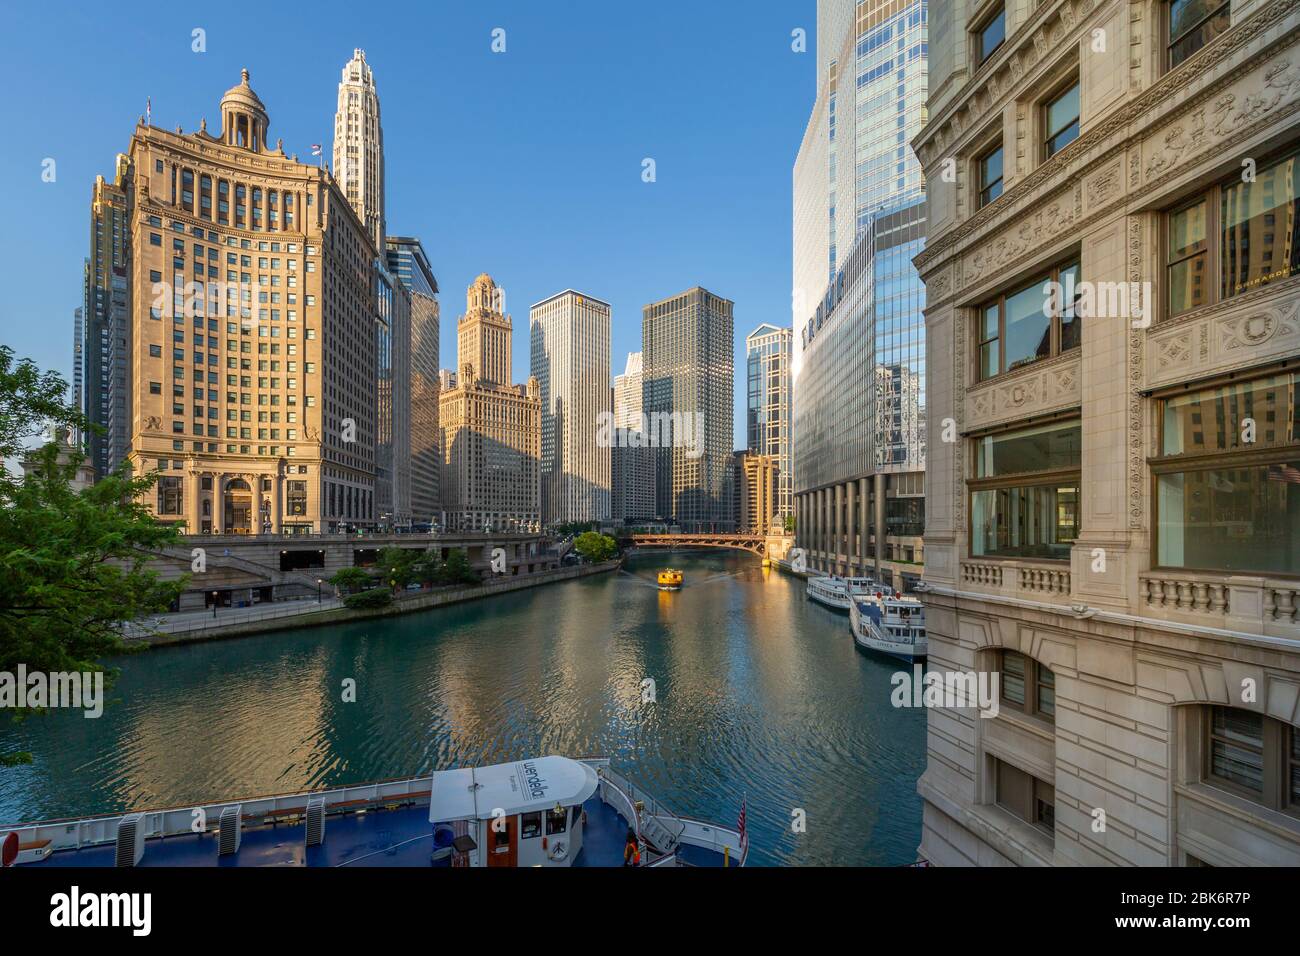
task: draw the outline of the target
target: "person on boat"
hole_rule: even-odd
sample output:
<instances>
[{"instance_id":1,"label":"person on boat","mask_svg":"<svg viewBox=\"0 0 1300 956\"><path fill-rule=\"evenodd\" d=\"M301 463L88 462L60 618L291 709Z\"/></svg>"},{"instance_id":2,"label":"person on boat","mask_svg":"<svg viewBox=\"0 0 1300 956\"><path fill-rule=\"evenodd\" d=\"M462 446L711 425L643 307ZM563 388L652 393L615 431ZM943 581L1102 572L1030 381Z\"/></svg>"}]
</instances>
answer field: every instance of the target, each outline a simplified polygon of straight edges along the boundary
<instances>
[{"instance_id":1,"label":"person on boat","mask_svg":"<svg viewBox=\"0 0 1300 956\"><path fill-rule=\"evenodd\" d=\"M628 828L624 854L624 866L640 866L640 852L639 847L634 829Z\"/></svg>"}]
</instances>

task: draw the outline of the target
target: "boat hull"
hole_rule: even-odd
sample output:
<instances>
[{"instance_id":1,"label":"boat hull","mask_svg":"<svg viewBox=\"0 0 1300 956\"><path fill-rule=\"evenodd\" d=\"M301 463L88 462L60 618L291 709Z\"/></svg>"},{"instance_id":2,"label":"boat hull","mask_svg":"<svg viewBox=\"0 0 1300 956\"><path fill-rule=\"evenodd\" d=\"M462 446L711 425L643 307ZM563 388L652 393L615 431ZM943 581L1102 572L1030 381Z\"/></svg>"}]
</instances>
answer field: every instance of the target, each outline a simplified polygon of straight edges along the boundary
<instances>
[{"instance_id":1,"label":"boat hull","mask_svg":"<svg viewBox=\"0 0 1300 956\"><path fill-rule=\"evenodd\" d=\"M858 609L856 605L851 603L849 607L851 630L855 645L859 651L884 655L908 662L923 660L928 656L928 640L923 637L911 642L892 640L876 628Z\"/></svg>"}]
</instances>

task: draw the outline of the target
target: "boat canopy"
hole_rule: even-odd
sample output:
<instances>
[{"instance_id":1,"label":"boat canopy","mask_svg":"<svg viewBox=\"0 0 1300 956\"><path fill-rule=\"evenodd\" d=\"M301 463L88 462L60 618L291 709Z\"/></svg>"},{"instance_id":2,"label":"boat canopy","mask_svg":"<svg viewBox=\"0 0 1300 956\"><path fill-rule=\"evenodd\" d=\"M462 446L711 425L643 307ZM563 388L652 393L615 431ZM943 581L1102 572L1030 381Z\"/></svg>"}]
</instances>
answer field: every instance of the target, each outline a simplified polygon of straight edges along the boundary
<instances>
[{"instance_id":1,"label":"boat canopy","mask_svg":"<svg viewBox=\"0 0 1300 956\"><path fill-rule=\"evenodd\" d=\"M483 767L437 771L432 776L429 819L431 823L492 819L500 810L508 816L554 808L558 804L566 807L582 804L597 791L599 779L594 769L588 765L561 755L535 758Z\"/></svg>"}]
</instances>

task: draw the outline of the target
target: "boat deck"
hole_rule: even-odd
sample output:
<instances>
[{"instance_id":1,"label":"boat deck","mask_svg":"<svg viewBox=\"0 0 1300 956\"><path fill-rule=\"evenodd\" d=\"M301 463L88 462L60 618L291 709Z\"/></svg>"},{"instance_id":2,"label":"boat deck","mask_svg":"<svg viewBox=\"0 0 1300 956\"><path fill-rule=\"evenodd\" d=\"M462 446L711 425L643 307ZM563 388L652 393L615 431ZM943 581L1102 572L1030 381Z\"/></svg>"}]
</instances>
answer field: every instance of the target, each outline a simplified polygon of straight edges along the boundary
<instances>
[{"instance_id":1,"label":"boat deck","mask_svg":"<svg viewBox=\"0 0 1300 956\"><path fill-rule=\"evenodd\" d=\"M306 848L303 822L244 828L238 853L219 858L217 833L187 834L147 840L141 867L302 867L370 866L389 867L430 867L433 837L426 803L410 806L328 816L323 845ZM594 796L583 805L587 815L582 851L572 865L583 867L622 866L627 824L613 808ZM115 845L111 844L55 852L43 861L25 866L114 867ZM678 851L679 862L694 866L716 867L723 865L723 854L683 844Z\"/></svg>"}]
</instances>

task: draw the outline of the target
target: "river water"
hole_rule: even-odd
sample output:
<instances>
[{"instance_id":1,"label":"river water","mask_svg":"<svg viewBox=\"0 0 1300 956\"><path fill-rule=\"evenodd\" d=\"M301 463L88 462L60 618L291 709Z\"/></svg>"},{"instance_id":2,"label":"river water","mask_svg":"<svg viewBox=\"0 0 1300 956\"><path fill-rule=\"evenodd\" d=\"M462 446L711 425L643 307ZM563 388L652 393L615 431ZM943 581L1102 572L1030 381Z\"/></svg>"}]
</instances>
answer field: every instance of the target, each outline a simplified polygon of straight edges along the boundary
<instances>
[{"instance_id":1,"label":"river water","mask_svg":"<svg viewBox=\"0 0 1300 956\"><path fill-rule=\"evenodd\" d=\"M914 861L922 816L915 783L925 764L925 712L890 706L890 677L903 665L856 652L845 617L805 600L802 581L761 568L757 558L737 551L636 555L624 570L417 614L154 650L118 659L122 675L101 718L85 719L80 712L54 712L0 732L0 752L32 750L35 764L0 771L0 823L171 806L387 778L545 754L600 755L679 813L734 827L742 799L747 800L752 865L897 865ZM668 562L686 571L686 586L675 594L657 591L654 573ZM355 702L343 701L346 680L355 681Z\"/></svg>"}]
</instances>

